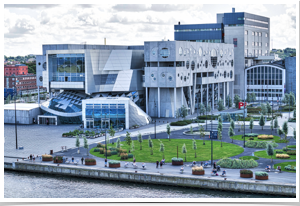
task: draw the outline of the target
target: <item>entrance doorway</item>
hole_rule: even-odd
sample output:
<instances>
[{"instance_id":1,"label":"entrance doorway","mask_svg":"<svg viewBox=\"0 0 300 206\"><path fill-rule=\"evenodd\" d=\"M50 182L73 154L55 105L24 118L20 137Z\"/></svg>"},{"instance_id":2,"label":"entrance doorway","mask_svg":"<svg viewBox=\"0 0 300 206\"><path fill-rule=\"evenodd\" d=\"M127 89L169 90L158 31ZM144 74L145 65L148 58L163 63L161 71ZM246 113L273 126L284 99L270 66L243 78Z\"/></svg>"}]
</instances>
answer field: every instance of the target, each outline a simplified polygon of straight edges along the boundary
<instances>
[{"instance_id":1,"label":"entrance doorway","mask_svg":"<svg viewBox=\"0 0 300 206\"><path fill-rule=\"evenodd\" d=\"M110 119L106 118L107 119L103 118L101 120L101 129L106 130L104 129L109 129L110 127Z\"/></svg>"},{"instance_id":2,"label":"entrance doorway","mask_svg":"<svg viewBox=\"0 0 300 206\"><path fill-rule=\"evenodd\" d=\"M94 120L87 120L86 123L87 123L87 127L85 128L94 128Z\"/></svg>"},{"instance_id":3,"label":"entrance doorway","mask_svg":"<svg viewBox=\"0 0 300 206\"><path fill-rule=\"evenodd\" d=\"M51 125L57 125L57 117L55 116L38 116L38 124Z\"/></svg>"}]
</instances>

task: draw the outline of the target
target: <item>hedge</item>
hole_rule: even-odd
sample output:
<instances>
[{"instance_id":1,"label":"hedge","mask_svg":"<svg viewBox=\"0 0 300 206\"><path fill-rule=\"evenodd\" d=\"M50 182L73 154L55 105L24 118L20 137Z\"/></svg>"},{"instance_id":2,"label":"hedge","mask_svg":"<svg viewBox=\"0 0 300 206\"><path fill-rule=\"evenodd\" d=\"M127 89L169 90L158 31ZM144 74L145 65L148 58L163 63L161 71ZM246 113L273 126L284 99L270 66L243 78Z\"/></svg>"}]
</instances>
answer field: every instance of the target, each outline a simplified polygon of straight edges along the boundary
<instances>
[{"instance_id":1,"label":"hedge","mask_svg":"<svg viewBox=\"0 0 300 206\"><path fill-rule=\"evenodd\" d=\"M220 116L216 115L206 115L208 116L204 115L202 116L198 116L197 119L206 120L206 116L207 118L207 120L212 120L210 119L214 120Z\"/></svg>"},{"instance_id":2,"label":"hedge","mask_svg":"<svg viewBox=\"0 0 300 206\"><path fill-rule=\"evenodd\" d=\"M276 158L286 159L291 157L287 154L276 154Z\"/></svg>"},{"instance_id":3,"label":"hedge","mask_svg":"<svg viewBox=\"0 0 300 206\"><path fill-rule=\"evenodd\" d=\"M249 148L267 148L267 144L269 144L269 143L274 147L278 147L278 144L274 142L264 141L258 141L248 140L250 141L246 141L245 146Z\"/></svg>"},{"instance_id":4,"label":"hedge","mask_svg":"<svg viewBox=\"0 0 300 206\"><path fill-rule=\"evenodd\" d=\"M270 175L266 172L255 172L255 176L267 176Z\"/></svg>"},{"instance_id":5,"label":"hedge","mask_svg":"<svg viewBox=\"0 0 300 206\"><path fill-rule=\"evenodd\" d=\"M92 158L85 158L85 162L96 162L96 160Z\"/></svg>"},{"instance_id":6,"label":"hedge","mask_svg":"<svg viewBox=\"0 0 300 206\"><path fill-rule=\"evenodd\" d=\"M119 153L115 150L113 150L112 152L111 150L111 155L117 155Z\"/></svg>"},{"instance_id":7,"label":"hedge","mask_svg":"<svg viewBox=\"0 0 300 206\"><path fill-rule=\"evenodd\" d=\"M240 169L240 174L253 174L253 172L251 170L243 169L241 171Z\"/></svg>"},{"instance_id":8,"label":"hedge","mask_svg":"<svg viewBox=\"0 0 300 206\"><path fill-rule=\"evenodd\" d=\"M100 152L100 149L99 148L95 148L94 151L95 152Z\"/></svg>"},{"instance_id":9,"label":"hedge","mask_svg":"<svg viewBox=\"0 0 300 206\"><path fill-rule=\"evenodd\" d=\"M174 157L173 156L172 161L176 162L180 162L183 161L183 158L178 158Z\"/></svg>"},{"instance_id":10,"label":"hedge","mask_svg":"<svg viewBox=\"0 0 300 206\"><path fill-rule=\"evenodd\" d=\"M251 159L252 160L247 160L233 159L233 160L229 158L226 158L219 160L217 163L218 166L219 164L221 168L241 169L244 168L253 168L258 166L258 164L255 160Z\"/></svg>"},{"instance_id":11,"label":"hedge","mask_svg":"<svg viewBox=\"0 0 300 206\"><path fill-rule=\"evenodd\" d=\"M294 171L296 171L296 167L294 166L288 165L284 167L284 169Z\"/></svg>"},{"instance_id":12,"label":"hedge","mask_svg":"<svg viewBox=\"0 0 300 206\"><path fill-rule=\"evenodd\" d=\"M112 160L107 163L111 164L120 164L120 161L114 160Z\"/></svg>"},{"instance_id":13,"label":"hedge","mask_svg":"<svg viewBox=\"0 0 300 206\"><path fill-rule=\"evenodd\" d=\"M128 158L133 158L133 154L131 153L129 153L128 156Z\"/></svg>"},{"instance_id":14,"label":"hedge","mask_svg":"<svg viewBox=\"0 0 300 206\"><path fill-rule=\"evenodd\" d=\"M296 150L288 150L286 153L289 155L296 155Z\"/></svg>"}]
</instances>

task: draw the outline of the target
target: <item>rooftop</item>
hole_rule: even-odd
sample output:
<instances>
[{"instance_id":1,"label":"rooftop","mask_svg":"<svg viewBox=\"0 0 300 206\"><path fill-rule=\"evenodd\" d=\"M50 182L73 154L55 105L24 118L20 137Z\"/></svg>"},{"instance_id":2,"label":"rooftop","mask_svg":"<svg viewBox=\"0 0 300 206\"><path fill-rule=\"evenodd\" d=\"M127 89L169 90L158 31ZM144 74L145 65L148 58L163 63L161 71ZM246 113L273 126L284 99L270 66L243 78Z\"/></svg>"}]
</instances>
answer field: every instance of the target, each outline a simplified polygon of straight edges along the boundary
<instances>
[{"instance_id":1,"label":"rooftop","mask_svg":"<svg viewBox=\"0 0 300 206\"><path fill-rule=\"evenodd\" d=\"M41 107L38 105L40 104L28 103L17 103L16 106L16 110L28 110L26 111L33 109ZM5 104L4 106L4 110L15 110L15 104Z\"/></svg>"}]
</instances>

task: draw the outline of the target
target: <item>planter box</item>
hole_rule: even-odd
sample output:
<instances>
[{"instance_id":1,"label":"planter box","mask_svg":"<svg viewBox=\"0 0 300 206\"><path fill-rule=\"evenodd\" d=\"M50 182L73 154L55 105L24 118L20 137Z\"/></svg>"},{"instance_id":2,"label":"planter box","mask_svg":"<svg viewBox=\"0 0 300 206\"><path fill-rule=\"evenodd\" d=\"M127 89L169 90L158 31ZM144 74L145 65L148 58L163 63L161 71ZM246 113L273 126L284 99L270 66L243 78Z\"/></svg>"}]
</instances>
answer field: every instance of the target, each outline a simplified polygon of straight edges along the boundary
<instances>
[{"instance_id":1,"label":"planter box","mask_svg":"<svg viewBox=\"0 0 300 206\"><path fill-rule=\"evenodd\" d=\"M192 171L192 174L195 175L204 175L205 173L204 169L203 171Z\"/></svg>"},{"instance_id":2,"label":"planter box","mask_svg":"<svg viewBox=\"0 0 300 206\"><path fill-rule=\"evenodd\" d=\"M183 165L183 161L172 161L172 165Z\"/></svg>"},{"instance_id":3,"label":"planter box","mask_svg":"<svg viewBox=\"0 0 300 206\"><path fill-rule=\"evenodd\" d=\"M109 168L119 168L120 167L120 163L118 164L109 164Z\"/></svg>"},{"instance_id":4,"label":"planter box","mask_svg":"<svg viewBox=\"0 0 300 206\"><path fill-rule=\"evenodd\" d=\"M53 160L52 156L51 158L42 158L42 161L52 161Z\"/></svg>"},{"instance_id":5,"label":"planter box","mask_svg":"<svg viewBox=\"0 0 300 206\"><path fill-rule=\"evenodd\" d=\"M53 163L63 163L63 160L57 160L57 162L54 158Z\"/></svg>"},{"instance_id":6,"label":"planter box","mask_svg":"<svg viewBox=\"0 0 300 206\"><path fill-rule=\"evenodd\" d=\"M252 178L253 177L253 173L251 174L241 174L240 172L240 177L243 178Z\"/></svg>"},{"instance_id":7,"label":"planter box","mask_svg":"<svg viewBox=\"0 0 300 206\"><path fill-rule=\"evenodd\" d=\"M268 176L255 176L255 179L260 180L268 180Z\"/></svg>"},{"instance_id":8,"label":"planter box","mask_svg":"<svg viewBox=\"0 0 300 206\"><path fill-rule=\"evenodd\" d=\"M94 162L85 162L85 165L96 165L96 161Z\"/></svg>"}]
</instances>

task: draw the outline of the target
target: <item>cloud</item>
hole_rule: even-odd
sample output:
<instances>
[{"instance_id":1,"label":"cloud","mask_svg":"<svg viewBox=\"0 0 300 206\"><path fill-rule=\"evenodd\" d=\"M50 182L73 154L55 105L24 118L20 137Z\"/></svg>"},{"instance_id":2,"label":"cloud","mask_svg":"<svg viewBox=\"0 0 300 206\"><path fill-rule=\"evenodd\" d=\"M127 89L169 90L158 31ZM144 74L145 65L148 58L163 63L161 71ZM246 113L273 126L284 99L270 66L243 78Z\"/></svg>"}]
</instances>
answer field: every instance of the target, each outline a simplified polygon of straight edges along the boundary
<instances>
[{"instance_id":1,"label":"cloud","mask_svg":"<svg viewBox=\"0 0 300 206\"><path fill-rule=\"evenodd\" d=\"M49 8L57 7L61 5L57 4L4 4L4 8L19 8L34 9Z\"/></svg>"},{"instance_id":2,"label":"cloud","mask_svg":"<svg viewBox=\"0 0 300 206\"><path fill-rule=\"evenodd\" d=\"M150 5L146 4L119 4L114 6L111 8L118 11L129 12L138 12L149 11L164 12L181 11L188 10L195 7L201 7L202 9L202 5L195 5L191 4L187 5L181 4L178 5L174 4L154 4Z\"/></svg>"}]
</instances>

